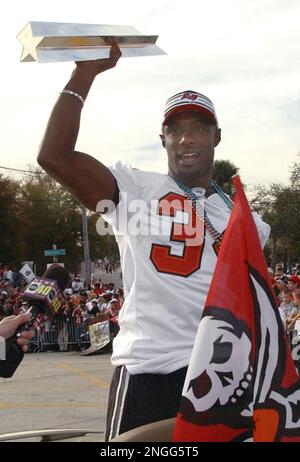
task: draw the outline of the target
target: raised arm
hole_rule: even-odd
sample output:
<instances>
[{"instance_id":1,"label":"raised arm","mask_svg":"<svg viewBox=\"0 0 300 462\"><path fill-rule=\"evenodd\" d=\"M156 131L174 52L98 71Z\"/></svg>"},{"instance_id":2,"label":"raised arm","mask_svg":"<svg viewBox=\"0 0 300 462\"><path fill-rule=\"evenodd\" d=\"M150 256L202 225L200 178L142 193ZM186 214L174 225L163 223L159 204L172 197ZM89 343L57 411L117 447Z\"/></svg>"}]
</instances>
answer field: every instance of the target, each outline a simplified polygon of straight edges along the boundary
<instances>
[{"instance_id":1,"label":"raised arm","mask_svg":"<svg viewBox=\"0 0 300 462\"><path fill-rule=\"evenodd\" d=\"M98 74L114 67L122 54L116 44L112 44L109 58L91 61L78 62L65 89L72 93L61 93L50 117L44 138L41 145L37 160L43 169L52 177L72 193L83 204L91 210L95 210L98 202L103 199L117 200L118 187L113 176L107 167L91 156L82 152L74 151L79 131L81 111L83 106L80 96L85 100L95 78Z\"/></svg>"}]
</instances>

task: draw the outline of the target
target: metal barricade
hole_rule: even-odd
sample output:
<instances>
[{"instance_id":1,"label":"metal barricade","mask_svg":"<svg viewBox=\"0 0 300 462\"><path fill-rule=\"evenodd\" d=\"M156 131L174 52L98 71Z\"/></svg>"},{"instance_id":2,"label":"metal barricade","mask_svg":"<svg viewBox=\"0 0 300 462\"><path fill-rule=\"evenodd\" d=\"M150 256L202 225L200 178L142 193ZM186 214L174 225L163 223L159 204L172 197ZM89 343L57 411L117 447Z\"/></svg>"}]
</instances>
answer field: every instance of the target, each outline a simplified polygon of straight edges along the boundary
<instances>
[{"instance_id":1,"label":"metal barricade","mask_svg":"<svg viewBox=\"0 0 300 462\"><path fill-rule=\"evenodd\" d=\"M36 329L34 338L31 341L29 351L34 352L41 352L49 350L58 351L68 351L75 350L80 351L89 347L90 346L89 329L89 325L88 320L83 322L79 325L76 325L75 318L69 317L64 320L59 319L51 322L47 321L50 325L46 325L43 331Z\"/></svg>"}]
</instances>

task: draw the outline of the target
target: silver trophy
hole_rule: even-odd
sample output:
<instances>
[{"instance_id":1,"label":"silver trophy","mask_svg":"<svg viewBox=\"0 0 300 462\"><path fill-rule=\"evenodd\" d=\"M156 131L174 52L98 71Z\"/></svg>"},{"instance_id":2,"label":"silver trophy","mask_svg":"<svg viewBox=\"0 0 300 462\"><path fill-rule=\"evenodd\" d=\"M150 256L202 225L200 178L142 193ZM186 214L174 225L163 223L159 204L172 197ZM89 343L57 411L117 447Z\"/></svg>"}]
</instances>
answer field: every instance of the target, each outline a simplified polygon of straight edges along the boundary
<instances>
[{"instance_id":1,"label":"silver trophy","mask_svg":"<svg viewBox=\"0 0 300 462\"><path fill-rule=\"evenodd\" d=\"M23 44L23 51L21 57L21 62L28 62L35 61L41 63L71 61L81 61L108 58L112 41L116 41L120 48L123 57L135 57L144 56L165 55L166 53L155 45L158 35L143 35L136 29L132 26L120 25L103 25L87 24L44 22L37 22L33 21L28 23L17 36L18 40Z\"/></svg>"}]
</instances>

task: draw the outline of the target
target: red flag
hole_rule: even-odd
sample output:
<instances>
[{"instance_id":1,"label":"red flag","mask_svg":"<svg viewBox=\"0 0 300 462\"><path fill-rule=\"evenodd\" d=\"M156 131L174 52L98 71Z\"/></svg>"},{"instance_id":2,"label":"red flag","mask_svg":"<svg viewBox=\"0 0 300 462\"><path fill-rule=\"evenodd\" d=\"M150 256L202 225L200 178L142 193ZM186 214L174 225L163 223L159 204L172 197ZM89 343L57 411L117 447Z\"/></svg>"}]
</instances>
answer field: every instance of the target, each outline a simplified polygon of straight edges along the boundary
<instances>
[{"instance_id":1,"label":"red flag","mask_svg":"<svg viewBox=\"0 0 300 462\"><path fill-rule=\"evenodd\" d=\"M236 196L231 216L224 238L200 323L184 386L181 405L176 420L173 441L212 441L216 442L233 441L300 441L300 387L299 378L292 358L269 279L267 268L255 224L239 178L235 176L234 181Z\"/></svg>"}]
</instances>

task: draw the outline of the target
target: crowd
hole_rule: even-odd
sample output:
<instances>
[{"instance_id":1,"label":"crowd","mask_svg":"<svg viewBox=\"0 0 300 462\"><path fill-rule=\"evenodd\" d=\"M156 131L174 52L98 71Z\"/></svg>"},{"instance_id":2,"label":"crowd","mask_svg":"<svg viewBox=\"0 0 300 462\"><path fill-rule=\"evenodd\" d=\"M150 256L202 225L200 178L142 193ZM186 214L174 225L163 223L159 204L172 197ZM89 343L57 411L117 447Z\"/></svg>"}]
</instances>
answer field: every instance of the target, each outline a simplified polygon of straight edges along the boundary
<instances>
[{"instance_id":1,"label":"crowd","mask_svg":"<svg viewBox=\"0 0 300 462\"><path fill-rule=\"evenodd\" d=\"M288 340L292 350L294 345L299 341L300 343L300 329L297 322L300 318L300 266L298 265L293 269L293 274L286 274L282 264L277 264L274 272L272 268L268 269L270 275L271 283L275 293L278 307L284 328L288 338ZM295 357L294 359L299 372L300 370L300 360Z\"/></svg>"},{"instance_id":2,"label":"crowd","mask_svg":"<svg viewBox=\"0 0 300 462\"><path fill-rule=\"evenodd\" d=\"M113 283L102 283L100 279L92 281L92 285L87 285L76 275L65 290L65 296L66 302L53 319L49 320L45 313L41 313L37 316L35 335L30 345L29 352L41 352L50 349L61 351L80 350L90 347L89 325L103 321L108 321L112 338L118 333L118 315L124 300L122 288L116 288ZM26 312L30 303L22 298L22 291L27 286L27 282L17 270L0 265L0 320L7 316L20 314Z\"/></svg>"},{"instance_id":3,"label":"crowd","mask_svg":"<svg viewBox=\"0 0 300 462\"><path fill-rule=\"evenodd\" d=\"M94 266L95 270L105 271L107 273L111 273L116 271L120 271L120 261L114 261L107 257L102 258L104 259L99 259L95 262Z\"/></svg>"},{"instance_id":4,"label":"crowd","mask_svg":"<svg viewBox=\"0 0 300 462\"><path fill-rule=\"evenodd\" d=\"M75 274L65 291L66 303L56 315L53 320L49 320L44 312L39 315L36 322L36 335L32 342L30 352L43 351L54 348L60 351L81 350L90 346L89 326L97 322L108 320L112 338L118 333L118 315L124 301L123 288L115 288L114 283L103 283L93 277L92 285L87 285ZM295 338L300 336L297 322L300 318L300 264L291 269L292 274L286 274L282 264L276 264L275 271L269 267L270 280L275 293L279 311L291 348L295 342ZM27 284L21 273L15 268L11 269L0 264L0 320L7 316L20 314L26 312L30 304L22 299L22 292ZM300 360L296 361L298 368L300 368ZM104 267L108 263L103 260Z\"/></svg>"}]
</instances>

